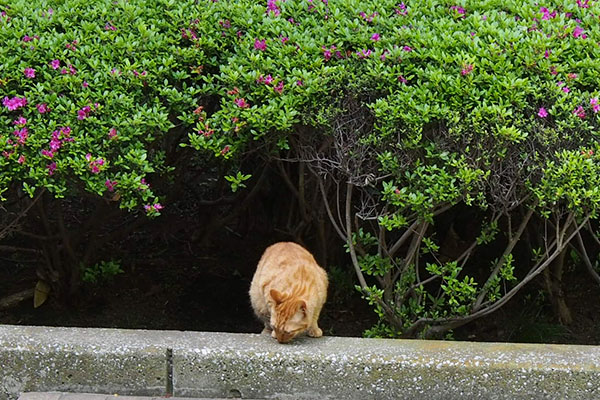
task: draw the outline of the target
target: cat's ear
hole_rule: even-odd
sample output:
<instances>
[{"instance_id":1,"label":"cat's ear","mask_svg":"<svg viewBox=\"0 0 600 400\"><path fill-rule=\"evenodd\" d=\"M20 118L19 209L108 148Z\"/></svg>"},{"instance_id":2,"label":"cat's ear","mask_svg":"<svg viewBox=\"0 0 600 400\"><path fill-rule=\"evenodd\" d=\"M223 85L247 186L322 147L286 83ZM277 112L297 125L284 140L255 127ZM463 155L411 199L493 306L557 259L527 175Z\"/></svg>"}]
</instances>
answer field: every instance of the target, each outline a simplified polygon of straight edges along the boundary
<instances>
[{"instance_id":1,"label":"cat's ear","mask_svg":"<svg viewBox=\"0 0 600 400\"><path fill-rule=\"evenodd\" d=\"M271 289L270 291L270 295L273 300L276 303L274 304L279 304L283 302L285 295L277 290L275 289Z\"/></svg>"},{"instance_id":2,"label":"cat's ear","mask_svg":"<svg viewBox=\"0 0 600 400\"><path fill-rule=\"evenodd\" d=\"M300 300L299 305L299 310L305 315L306 315L307 305L305 301L304 300Z\"/></svg>"}]
</instances>

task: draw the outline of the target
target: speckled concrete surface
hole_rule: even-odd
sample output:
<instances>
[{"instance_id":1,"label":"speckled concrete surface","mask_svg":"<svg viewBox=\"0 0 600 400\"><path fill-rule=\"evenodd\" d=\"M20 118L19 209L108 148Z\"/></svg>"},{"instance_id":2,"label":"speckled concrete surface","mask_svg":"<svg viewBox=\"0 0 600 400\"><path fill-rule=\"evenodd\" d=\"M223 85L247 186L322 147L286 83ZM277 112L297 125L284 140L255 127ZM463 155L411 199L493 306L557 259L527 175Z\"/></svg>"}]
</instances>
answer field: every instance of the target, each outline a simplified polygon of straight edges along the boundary
<instances>
[{"instance_id":1,"label":"speckled concrete surface","mask_svg":"<svg viewBox=\"0 0 600 400\"><path fill-rule=\"evenodd\" d=\"M214 398L319 399L600 399L600 346L580 346L389 340L325 337L317 339L303 338L283 346L267 335L161 331L148 331L0 326L0 399L16 399L22 391L61 391L163 396L169 380L174 396ZM172 380L167 378L169 362L172 370ZM171 349L172 357L167 356L167 349Z\"/></svg>"},{"instance_id":2,"label":"speckled concrete surface","mask_svg":"<svg viewBox=\"0 0 600 400\"><path fill-rule=\"evenodd\" d=\"M15 399L19 393L29 391L53 391L132 394L141 395L163 395L165 391L166 368L165 359L166 346L162 344L165 335L158 332L126 330L59 328L15 326L0 326L0 400Z\"/></svg>"},{"instance_id":3,"label":"speckled concrete surface","mask_svg":"<svg viewBox=\"0 0 600 400\"><path fill-rule=\"evenodd\" d=\"M600 347L590 346L541 345L368 339L325 337L319 339L305 338L287 345L282 345L266 335L183 333L173 351L174 361L175 394L181 396L240 394L249 398L258 397L284 399L587 399L600 398Z\"/></svg>"},{"instance_id":4,"label":"speckled concrete surface","mask_svg":"<svg viewBox=\"0 0 600 400\"><path fill-rule=\"evenodd\" d=\"M21 395L17 400L165 400L165 397L152 397L130 396L124 396L101 394L70 393L45 392L28 392ZM222 399L201 399L185 398L185 400L224 400ZM169 397L168 400L184 400L183 398Z\"/></svg>"}]
</instances>

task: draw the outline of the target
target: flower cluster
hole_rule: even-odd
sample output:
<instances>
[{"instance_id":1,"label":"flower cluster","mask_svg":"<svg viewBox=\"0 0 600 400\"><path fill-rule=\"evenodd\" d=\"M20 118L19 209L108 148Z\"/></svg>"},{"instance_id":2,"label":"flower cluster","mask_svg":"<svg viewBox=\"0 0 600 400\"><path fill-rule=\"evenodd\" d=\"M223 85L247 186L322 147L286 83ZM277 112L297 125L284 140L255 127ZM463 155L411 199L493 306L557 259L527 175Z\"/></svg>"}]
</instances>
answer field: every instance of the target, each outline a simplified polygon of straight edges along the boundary
<instances>
[{"instance_id":1,"label":"flower cluster","mask_svg":"<svg viewBox=\"0 0 600 400\"><path fill-rule=\"evenodd\" d=\"M85 158L88 162L88 165L90 170L93 174L97 174L101 172L102 169L105 165L105 161L104 159L100 157L96 158L92 157L91 153L87 153L85 157Z\"/></svg>"},{"instance_id":2,"label":"flower cluster","mask_svg":"<svg viewBox=\"0 0 600 400\"><path fill-rule=\"evenodd\" d=\"M27 99L24 97L19 97L17 96L12 98L6 97L5 96L2 102L2 103L9 111L13 111L18 109L27 105Z\"/></svg>"},{"instance_id":3,"label":"flower cluster","mask_svg":"<svg viewBox=\"0 0 600 400\"><path fill-rule=\"evenodd\" d=\"M41 152L42 155L49 158L53 158L58 151L63 145L64 142L71 142L75 140L71 136L71 128L67 126L68 127L62 127L52 132L50 141L48 149L42 149Z\"/></svg>"}]
</instances>

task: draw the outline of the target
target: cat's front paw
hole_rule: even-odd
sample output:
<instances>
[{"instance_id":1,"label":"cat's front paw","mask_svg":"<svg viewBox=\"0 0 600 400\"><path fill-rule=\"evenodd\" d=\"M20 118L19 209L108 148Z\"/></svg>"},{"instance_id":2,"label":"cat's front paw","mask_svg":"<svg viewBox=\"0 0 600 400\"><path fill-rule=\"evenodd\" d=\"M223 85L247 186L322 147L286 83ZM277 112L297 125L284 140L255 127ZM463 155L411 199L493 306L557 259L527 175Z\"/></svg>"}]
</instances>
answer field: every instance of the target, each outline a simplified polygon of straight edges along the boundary
<instances>
[{"instance_id":1,"label":"cat's front paw","mask_svg":"<svg viewBox=\"0 0 600 400\"><path fill-rule=\"evenodd\" d=\"M307 333L311 337L317 338L323 336L323 334L322 330L318 327L312 327L314 328L310 328Z\"/></svg>"}]
</instances>

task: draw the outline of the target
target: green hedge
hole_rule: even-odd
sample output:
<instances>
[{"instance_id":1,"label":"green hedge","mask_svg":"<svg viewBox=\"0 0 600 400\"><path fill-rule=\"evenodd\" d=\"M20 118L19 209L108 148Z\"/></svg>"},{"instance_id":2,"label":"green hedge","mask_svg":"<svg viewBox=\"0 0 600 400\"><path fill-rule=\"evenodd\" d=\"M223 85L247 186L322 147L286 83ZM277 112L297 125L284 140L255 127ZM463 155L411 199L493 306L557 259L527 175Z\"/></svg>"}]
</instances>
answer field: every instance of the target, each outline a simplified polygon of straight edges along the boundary
<instances>
[{"instance_id":1,"label":"green hedge","mask_svg":"<svg viewBox=\"0 0 600 400\"><path fill-rule=\"evenodd\" d=\"M173 171L165 161L163 142L176 131L186 133L180 144L229 162L233 169L243 159L285 156L306 162L320 181L347 185L346 195L333 194L321 184L325 200L346 207L346 218L331 220L347 243L365 297L374 304L382 322L370 334L394 336L446 331L499 308L526 283L545 270L598 212L600 190L598 134L600 87L600 7L596 1L549 2L420 0L403 3L385 0L153 1L14 1L1 6L0 31L0 74L1 122L0 193L16 183L31 195L43 187L58 197L84 190L118 201L122 207L158 215L163 205L145 178ZM439 219L461 207L476 210L481 219L463 254L448 258L440 257ZM474 279L472 265L479 249L493 243L498 255L485 258L487 272ZM514 250L523 233L549 225L524 256ZM227 177L235 191L251 176L241 172Z\"/></svg>"}]
</instances>

